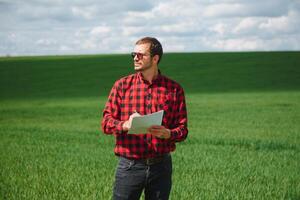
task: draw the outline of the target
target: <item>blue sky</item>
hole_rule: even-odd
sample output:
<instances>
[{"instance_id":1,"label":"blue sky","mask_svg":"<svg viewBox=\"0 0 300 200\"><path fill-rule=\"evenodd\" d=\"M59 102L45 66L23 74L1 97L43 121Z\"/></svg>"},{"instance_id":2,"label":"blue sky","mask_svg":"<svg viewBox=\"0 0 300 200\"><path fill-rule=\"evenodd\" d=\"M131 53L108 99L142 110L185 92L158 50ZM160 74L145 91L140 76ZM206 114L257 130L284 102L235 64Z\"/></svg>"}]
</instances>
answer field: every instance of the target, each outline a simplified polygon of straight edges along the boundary
<instances>
[{"instance_id":1,"label":"blue sky","mask_svg":"<svg viewBox=\"0 0 300 200\"><path fill-rule=\"evenodd\" d=\"M133 0L111 1L95 0L0 0L0 55L46 55L79 54L124 53L131 52L137 39L146 36L156 37L161 41L166 52L247 51L300 50L300 0L167 0L163 1L153 0L146 1Z\"/></svg>"}]
</instances>

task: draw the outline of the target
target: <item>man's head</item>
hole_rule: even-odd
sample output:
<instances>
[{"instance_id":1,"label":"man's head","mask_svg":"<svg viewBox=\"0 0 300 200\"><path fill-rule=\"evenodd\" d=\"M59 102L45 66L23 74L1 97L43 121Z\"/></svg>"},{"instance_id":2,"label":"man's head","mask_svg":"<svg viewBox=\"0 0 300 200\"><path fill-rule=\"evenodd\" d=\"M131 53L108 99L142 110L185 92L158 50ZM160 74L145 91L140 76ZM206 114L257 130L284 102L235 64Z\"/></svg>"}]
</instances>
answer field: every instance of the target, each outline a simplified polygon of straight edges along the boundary
<instances>
[{"instance_id":1,"label":"man's head","mask_svg":"<svg viewBox=\"0 0 300 200\"><path fill-rule=\"evenodd\" d=\"M141 39L136 42L136 45L143 44L150 44L150 53L151 57L155 57L153 56L158 55L159 57L157 65L159 63L162 57L163 53L163 49L161 44L156 38L150 37L145 37Z\"/></svg>"},{"instance_id":2,"label":"man's head","mask_svg":"<svg viewBox=\"0 0 300 200\"><path fill-rule=\"evenodd\" d=\"M156 38L146 37L137 41L132 56L134 60L135 70L138 71L143 71L153 67L153 66L157 66L161 59L163 52L162 47L160 43Z\"/></svg>"}]
</instances>

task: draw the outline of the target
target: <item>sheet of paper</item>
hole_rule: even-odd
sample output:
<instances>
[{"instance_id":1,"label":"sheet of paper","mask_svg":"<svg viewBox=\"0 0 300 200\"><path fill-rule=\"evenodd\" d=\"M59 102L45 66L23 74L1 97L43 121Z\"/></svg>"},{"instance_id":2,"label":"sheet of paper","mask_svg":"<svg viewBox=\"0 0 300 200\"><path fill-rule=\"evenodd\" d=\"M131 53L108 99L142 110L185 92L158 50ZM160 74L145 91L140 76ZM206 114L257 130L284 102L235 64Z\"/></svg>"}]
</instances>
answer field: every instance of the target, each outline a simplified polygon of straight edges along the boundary
<instances>
[{"instance_id":1,"label":"sheet of paper","mask_svg":"<svg viewBox=\"0 0 300 200\"><path fill-rule=\"evenodd\" d=\"M143 134L147 133L147 130L150 126L155 125L161 125L164 111L162 110L151 114L134 117L132 120L132 122L130 130L127 132L130 134Z\"/></svg>"}]
</instances>

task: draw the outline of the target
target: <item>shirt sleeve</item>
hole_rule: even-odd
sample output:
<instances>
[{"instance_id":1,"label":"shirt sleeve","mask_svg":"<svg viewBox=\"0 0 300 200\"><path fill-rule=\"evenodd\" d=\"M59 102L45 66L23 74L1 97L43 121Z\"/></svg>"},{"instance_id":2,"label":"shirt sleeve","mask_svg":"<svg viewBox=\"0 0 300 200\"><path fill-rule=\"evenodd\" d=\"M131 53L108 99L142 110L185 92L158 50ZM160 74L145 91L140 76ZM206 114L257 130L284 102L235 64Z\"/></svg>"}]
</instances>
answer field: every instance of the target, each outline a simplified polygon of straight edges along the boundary
<instances>
[{"instance_id":1,"label":"shirt sleeve","mask_svg":"<svg viewBox=\"0 0 300 200\"><path fill-rule=\"evenodd\" d=\"M177 99L176 103L177 107L176 112L176 124L175 128L171 129L171 136L170 140L174 142L180 142L186 139L188 133L187 122L187 112L185 100L184 92L182 88L180 88L179 93L178 91L176 100Z\"/></svg>"},{"instance_id":2,"label":"shirt sleeve","mask_svg":"<svg viewBox=\"0 0 300 200\"><path fill-rule=\"evenodd\" d=\"M120 120L120 109L121 97L119 94L120 88L118 82L116 82L111 90L103 112L103 116L102 123L101 122L102 129L105 134L116 134L121 133L123 132L122 127L122 126L124 122Z\"/></svg>"}]
</instances>

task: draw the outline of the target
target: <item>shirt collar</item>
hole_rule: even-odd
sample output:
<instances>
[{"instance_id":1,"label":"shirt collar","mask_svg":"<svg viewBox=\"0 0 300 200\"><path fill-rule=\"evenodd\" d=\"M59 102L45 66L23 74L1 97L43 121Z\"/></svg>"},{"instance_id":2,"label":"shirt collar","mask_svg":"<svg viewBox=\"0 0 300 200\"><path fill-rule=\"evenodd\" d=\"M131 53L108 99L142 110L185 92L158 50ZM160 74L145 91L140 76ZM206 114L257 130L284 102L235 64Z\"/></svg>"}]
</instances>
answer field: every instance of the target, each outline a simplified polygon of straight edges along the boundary
<instances>
[{"instance_id":1,"label":"shirt collar","mask_svg":"<svg viewBox=\"0 0 300 200\"><path fill-rule=\"evenodd\" d=\"M162 77L161 72L158 68L158 74L156 78L152 81L152 85L153 84L161 80ZM143 82L146 83L150 83L146 80L145 80L141 72L138 72L137 74L138 80Z\"/></svg>"}]
</instances>

